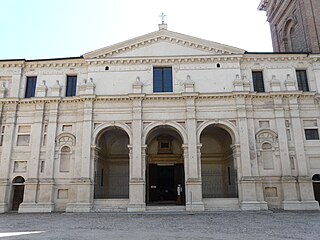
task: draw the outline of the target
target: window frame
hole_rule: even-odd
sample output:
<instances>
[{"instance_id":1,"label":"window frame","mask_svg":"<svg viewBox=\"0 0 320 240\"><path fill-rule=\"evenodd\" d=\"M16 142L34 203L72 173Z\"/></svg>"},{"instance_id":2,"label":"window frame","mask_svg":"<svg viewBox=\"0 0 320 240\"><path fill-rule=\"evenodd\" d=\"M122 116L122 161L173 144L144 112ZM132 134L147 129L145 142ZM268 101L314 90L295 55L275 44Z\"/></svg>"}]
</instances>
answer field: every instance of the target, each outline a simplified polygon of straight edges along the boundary
<instances>
[{"instance_id":1,"label":"window frame","mask_svg":"<svg viewBox=\"0 0 320 240\"><path fill-rule=\"evenodd\" d=\"M77 75L67 75L66 78L66 89L65 96L67 97L71 97L76 96L77 92Z\"/></svg>"},{"instance_id":2,"label":"window frame","mask_svg":"<svg viewBox=\"0 0 320 240\"><path fill-rule=\"evenodd\" d=\"M305 136L305 140L310 141L316 141L320 140L319 131L319 129L315 127L313 128L305 128L304 131ZM315 135L311 134L311 135L306 133L308 132L306 131L310 131L312 130L316 132L316 134Z\"/></svg>"},{"instance_id":3,"label":"window frame","mask_svg":"<svg viewBox=\"0 0 320 240\"><path fill-rule=\"evenodd\" d=\"M173 91L173 75L172 66L156 66L154 67L153 68L153 93L172 93ZM161 69L161 90L157 89L157 87L156 80L157 82L155 71ZM170 79L168 80L166 80L166 75L165 70L167 70L170 69ZM169 81L169 83L166 83L166 81Z\"/></svg>"},{"instance_id":4,"label":"window frame","mask_svg":"<svg viewBox=\"0 0 320 240\"><path fill-rule=\"evenodd\" d=\"M26 79L25 97L26 98L28 98L35 97L36 91L37 80L37 76L27 76Z\"/></svg>"},{"instance_id":5,"label":"window frame","mask_svg":"<svg viewBox=\"0 0 320 240\"><path fill-rule=\"evenodd\" d=\"M258 70L253 70L251 71L252 77L253 89L254 91L259 93L263 93L265 92L265 88L264 75L263 70L260 70L256 69ZM257 73L261 73L261 80L256 78L255 75Z\"/></svg>"}]
</instances>

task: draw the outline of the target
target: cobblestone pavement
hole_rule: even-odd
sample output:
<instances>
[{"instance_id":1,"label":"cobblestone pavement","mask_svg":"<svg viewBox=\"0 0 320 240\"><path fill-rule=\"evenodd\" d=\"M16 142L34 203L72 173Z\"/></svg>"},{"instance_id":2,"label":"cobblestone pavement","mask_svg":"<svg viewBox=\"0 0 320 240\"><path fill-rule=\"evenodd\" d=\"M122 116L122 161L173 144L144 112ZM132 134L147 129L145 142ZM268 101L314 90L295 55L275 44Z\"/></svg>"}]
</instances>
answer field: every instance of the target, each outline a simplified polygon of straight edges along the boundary
<instances>
[{"instance_id":1,"label":"cobblestone pavement","mask_svg":"<svg viewBox=\"0 0 320 240\"><path fill-rule=\"evenodd\" d=\"M20 214L14 213L0 214L0 239L44 239L48 240L53 239L110 239L114 240L119 239L131 239L129 240L142 239L215 239L242 239L251 240L266 239L270 240L277 239L320 239L320 211L308 212L275 212L268 211L264 212L216 212L191 214L185 213L147 213L143 214L115 213L100 213L78 214L55 213L51 214ZM15 236L8 237L9 233Z\"/></svg>"}]
</instances>

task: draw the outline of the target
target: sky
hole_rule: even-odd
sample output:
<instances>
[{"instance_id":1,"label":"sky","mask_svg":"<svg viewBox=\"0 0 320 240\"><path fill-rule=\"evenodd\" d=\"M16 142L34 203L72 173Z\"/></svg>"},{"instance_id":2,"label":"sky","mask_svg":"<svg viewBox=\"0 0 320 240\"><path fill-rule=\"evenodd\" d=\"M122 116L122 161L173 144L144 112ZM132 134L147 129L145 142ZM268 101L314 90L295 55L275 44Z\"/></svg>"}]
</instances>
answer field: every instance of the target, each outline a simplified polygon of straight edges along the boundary
<instances>
[{"instance_id":1,"label":"sky","mask_svg":"<svg viewBox=\"0 0 320 240\"><path fill-rule=\"evenodd\" d=\"M77 57L91 51L111 45L158 30L158 24L162 22L160 16L163 11L166 16L165 21L168 25L168 30L240 48L252 52L272 52L272 46L269 26L266 20L266 12L257 10L260 0L140 0L0 0L0 59L36 59L70 57Z\"/></svg>"}]
</instances>

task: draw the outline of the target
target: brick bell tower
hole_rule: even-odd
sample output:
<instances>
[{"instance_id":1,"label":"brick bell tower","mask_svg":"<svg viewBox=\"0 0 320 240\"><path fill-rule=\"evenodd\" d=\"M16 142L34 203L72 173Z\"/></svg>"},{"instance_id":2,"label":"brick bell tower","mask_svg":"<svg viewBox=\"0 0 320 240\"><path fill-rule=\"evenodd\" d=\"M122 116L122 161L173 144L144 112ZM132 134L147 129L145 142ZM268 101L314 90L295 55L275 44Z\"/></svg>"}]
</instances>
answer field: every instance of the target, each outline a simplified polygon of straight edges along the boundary
<instances>
[{"instance_id":1,"label":"brick bell tower","mask_svg":"<svg viewBox=\"0 0 320 240\"><path fill-rule=\"evenodd\" d=\"M266 11L268 21L270 25L274 52L297 52L320 53L320 0L262 0L258 8L260 10Z\"/></svg>"}]
</instances>

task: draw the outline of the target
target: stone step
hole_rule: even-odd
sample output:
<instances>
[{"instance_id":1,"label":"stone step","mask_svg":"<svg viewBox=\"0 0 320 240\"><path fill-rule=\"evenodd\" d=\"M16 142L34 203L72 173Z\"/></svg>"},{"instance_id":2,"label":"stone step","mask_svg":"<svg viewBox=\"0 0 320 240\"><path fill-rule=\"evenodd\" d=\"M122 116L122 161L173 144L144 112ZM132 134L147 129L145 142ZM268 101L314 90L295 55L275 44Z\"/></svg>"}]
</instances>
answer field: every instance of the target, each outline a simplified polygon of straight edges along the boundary
<instances>
[{"instance_id":1,"label":"stone step","mask_svg":"<svg viewBox=\"0 0 320 240\"><path fill-rule=\"evenodd\" d=\"M184 206L147 206L146 208L146 212L181 212L186 211L186 207Z\"/></svg>"}]
</instances>

